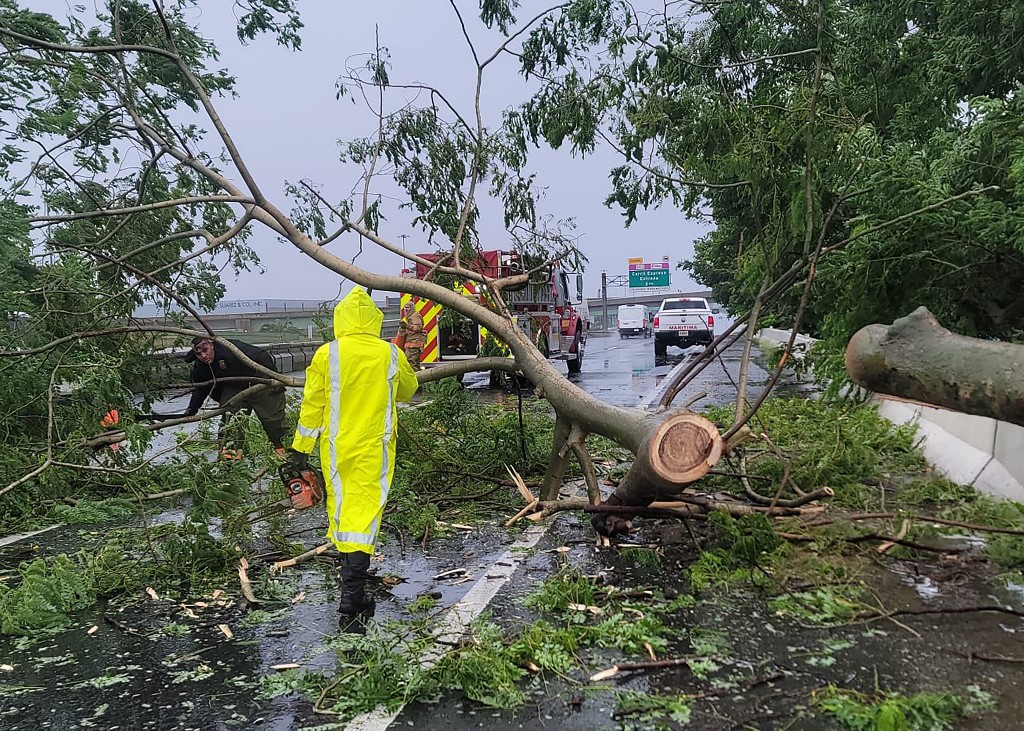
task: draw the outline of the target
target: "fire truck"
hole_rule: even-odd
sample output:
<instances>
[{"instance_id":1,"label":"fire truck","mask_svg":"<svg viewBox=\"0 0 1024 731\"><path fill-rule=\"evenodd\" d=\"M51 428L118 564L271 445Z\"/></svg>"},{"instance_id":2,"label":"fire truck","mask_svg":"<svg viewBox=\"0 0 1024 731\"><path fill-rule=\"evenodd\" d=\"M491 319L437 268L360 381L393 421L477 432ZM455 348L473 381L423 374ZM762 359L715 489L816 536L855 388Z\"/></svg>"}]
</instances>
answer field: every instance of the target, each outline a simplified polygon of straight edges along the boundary
<instances>
[{"instance_id":1,"label":"fire truck","mask_svg":"<svg viewBox=\"0 0 1024 731\"><path fill-rule=\"evenodd\" d=\"M558 262L530 274L528 283L512 291L503 289L502 295L517 324L546 357L566 361L569 373L580 373L590 324L588 309L583 294L583 278L581 273L564 271ZM423 318L427 341L420 362L427 364L491 354L507 350L503 344L489 337L486 331L475 323L455 313L445 313L442 307L430 301L404 294L401 301L403 307L411 300ZM490 278L497 279L524 273L526 268L518 251L491 250L480 252L474 262L466 267ZM487 306L490 295L482 286L474 282L456 282L454 286L463 294ZM430 269L427 265L417 263L414 269L404 269L402 275L423 279ZM418 255L425 261L436 262L440 255L433 253Z\"/></svg>"}]
</instances>

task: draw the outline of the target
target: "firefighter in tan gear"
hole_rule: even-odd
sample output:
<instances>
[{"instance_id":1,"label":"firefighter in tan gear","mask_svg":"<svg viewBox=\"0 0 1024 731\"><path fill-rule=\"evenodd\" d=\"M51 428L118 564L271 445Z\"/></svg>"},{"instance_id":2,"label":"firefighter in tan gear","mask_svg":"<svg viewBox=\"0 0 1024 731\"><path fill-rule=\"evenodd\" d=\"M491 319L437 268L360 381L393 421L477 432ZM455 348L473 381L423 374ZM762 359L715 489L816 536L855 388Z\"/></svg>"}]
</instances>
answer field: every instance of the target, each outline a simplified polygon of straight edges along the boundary
<instances>
[{"instance_id":1,"label":"firefighter in tan gear","mask_svg":"<svg viewBox=\"0 0 1024 731\"><path fill-rule=\"evenodd\" d=\"M426 336L423 317L417 311L414 304L410 300L403 309L403 316L399 326L399 339L404 339L404 352L413 370L419 370L422 352L426 344Z\"/></svg>"},{"instance_id":2,"label":"firefighter in tan gear","mask_svg":"<svg viewBox=\"0 0 1024 731\"><path fill-rule=\"evenodd\" d=\"M373 601L365 593L370 558L373 553L395 466L397 402L409 400L418 389L417 377L399 347L380 339L383 314L363 288L355 287L334 309L334 340L318 348L308 368L297 430L291 449L307 456L319 441L320 464L325 477L329 523L328 536L342 556L341 573L343 582L340 609L343 624L353 617L373 610Z\"/></svg>"}]
</instances>

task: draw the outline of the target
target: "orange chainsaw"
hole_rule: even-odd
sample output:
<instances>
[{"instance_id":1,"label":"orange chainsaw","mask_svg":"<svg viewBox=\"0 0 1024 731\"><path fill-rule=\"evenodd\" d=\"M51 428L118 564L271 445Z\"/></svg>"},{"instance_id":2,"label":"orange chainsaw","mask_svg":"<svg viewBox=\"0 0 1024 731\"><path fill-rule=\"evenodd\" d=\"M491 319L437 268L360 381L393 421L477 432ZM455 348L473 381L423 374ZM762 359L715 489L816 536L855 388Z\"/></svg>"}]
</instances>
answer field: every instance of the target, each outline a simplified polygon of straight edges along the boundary
<instances>
[{"instance_id":1,"label":"orange chainsaw","mask_svg":"<svg viewBox=\"0 0 1024 731\"><path fill-rule=\"evenodd\" d=\"M239 523L249 524L265 520L278 514L293 509L300 510L315 506L324 501L324 480L319 470L312 466L300 467L291 462L285 462L278 466L278 474L286 489L288 497L255 508L240 516Z\"/></svg>"}]
</instances>

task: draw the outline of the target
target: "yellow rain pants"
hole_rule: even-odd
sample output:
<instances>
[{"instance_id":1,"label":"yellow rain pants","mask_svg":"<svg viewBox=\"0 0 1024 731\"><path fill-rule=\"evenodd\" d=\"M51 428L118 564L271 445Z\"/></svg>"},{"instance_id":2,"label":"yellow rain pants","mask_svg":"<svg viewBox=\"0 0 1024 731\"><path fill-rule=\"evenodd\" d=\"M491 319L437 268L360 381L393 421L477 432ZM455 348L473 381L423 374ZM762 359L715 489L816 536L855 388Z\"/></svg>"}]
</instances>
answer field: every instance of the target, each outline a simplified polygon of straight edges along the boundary
<instances>
[{"instance_id":1,"label":"yellow rain pants","mask_svg":"<svg viewBox=\"0 0 1024 731\"><path fill-rule=\"evenodd\" d=\"M396 443L397 403L411 398L418 388L417 378L401 350L380 338L383 314L364 289L356 287L335 307L333 320L335 339L319 348L306 372L306 378L298 425L292 448L309 455L319 438L321 464L326 483L329 538L341 553L361 551L372 555L394 472Z\"/></svg>"}]
</instances>

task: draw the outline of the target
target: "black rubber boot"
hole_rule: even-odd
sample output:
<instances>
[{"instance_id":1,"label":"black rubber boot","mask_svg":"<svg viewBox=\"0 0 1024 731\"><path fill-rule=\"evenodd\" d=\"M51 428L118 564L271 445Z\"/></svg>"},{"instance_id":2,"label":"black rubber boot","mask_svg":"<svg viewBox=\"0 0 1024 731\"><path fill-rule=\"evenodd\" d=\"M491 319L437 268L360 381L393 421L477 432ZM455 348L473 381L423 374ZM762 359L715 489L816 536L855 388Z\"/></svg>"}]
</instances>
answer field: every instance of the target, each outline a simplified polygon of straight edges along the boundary
<instances>
[{"instance_id":1,"label":"black rubber boot","mask_svg":"<svg viewBox=\"0 0 1024 731\"><path fill-rule=\"evenodd\" d=\"M365 594L366 585L369 574L370 555L363 552L342 553L341 568L342 588L339 609L343 626L351 622L351 620L362 615L372 615L375 608L375 602Z\"/></svg>"}]
</instances>

